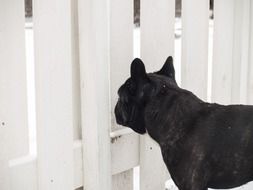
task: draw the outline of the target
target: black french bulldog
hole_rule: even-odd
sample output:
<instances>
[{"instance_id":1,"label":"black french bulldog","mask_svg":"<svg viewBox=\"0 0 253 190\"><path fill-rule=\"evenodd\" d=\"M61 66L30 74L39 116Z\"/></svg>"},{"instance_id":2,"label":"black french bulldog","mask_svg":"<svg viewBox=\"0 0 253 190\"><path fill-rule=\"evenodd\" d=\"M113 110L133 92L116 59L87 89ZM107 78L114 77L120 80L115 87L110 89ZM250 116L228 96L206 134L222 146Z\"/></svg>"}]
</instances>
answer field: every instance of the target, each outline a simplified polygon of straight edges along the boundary
<instances>
[{"instance_id":1,"label":"black french bulldog","mask_svg":"<svg viewBox=\"0 0 253 190\"><path fill-rule=\"evenodd\" d=\"M135 59L131 65L131 77L119 88L118 92L119 98L115 110L116 120L118 124L129 127L139 134L143 134L147 131L148 133L160 146L163 158L173 180L180 190L207 190L207 188L221 189L237 187L253 180L253 106L239 105L230 105L226 106L217 104L208 103L201 100L191 92L178 87L175 78L175 74L172 57L169 57L160 71L153 73L146 73L144 63L139 59Z\"/></svg>"}]
</instances>

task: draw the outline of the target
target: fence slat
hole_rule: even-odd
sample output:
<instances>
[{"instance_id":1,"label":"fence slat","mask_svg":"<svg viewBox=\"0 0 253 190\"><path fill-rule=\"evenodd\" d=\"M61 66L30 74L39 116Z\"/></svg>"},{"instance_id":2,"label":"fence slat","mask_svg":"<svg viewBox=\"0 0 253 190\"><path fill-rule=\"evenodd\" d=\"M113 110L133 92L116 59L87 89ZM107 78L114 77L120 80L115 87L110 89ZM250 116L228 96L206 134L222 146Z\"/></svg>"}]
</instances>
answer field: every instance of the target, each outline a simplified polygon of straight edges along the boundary
<instances>
[{"instance_id":1,"label":"fence slat","mask_svg":"<svg viewBox=\"0 0 253 190\"><path fill-rule=\"evenodd\" d=\"M235 0L234 11L234 25L233 29L234 33L233 46L233 51L232 84L232 92L231 97L232 95L231 102L234 103L246 103L247 101L247 84L248 72L249 50L249 36L250 32L249 28L250 24L250 0Z\"/></svg>"},{"instance_id":2,"label":"fence slat","mask_svg":"<svg viewBox=\"0 0 253 190\"><path fill-rule=\"evenodd\" d=\"M250 19L251 9L251 0L245 0L241 1L237 0L237 3L242 3L241 14L241 18L240 20L242 24L241 33L240 37L242 38L241 41L241 50L237 52L241 52L241 56L240 83L240 89L238 90L240 93L239 102L245 104L249 102L247 102L248 82L248 76L249 72L248 71L249 67L250 55L250 37L251 33L250 26L251 17ZM234 73L237 74L235 70L234 69ZM238 103L238 102L239 101L235 102Z\"/></svg>"},{"instance_id":3,"label":"fence slat","mask_svg":"<svg viewBox=\"0 0 253 190\"><path fill-rule=\"evenodd\" d=\"M158 2L150 0L142 0L141 3L141 34L141 57L143 60L148 71L153 71L154 69L158 70L163 64L168 56L174 54L174 40L175 8L175 4L174 0L162 0Z\"/></svg>"},{"instance_id":4,"label":"fence slat","mask_svg":"<svg viewBox=\"0 0 253 190\"><path fill-rule=\"evenodd\" d=\"M118 89L125 81L130 75L130 65L133 58L133 25L134 27L133 20L133 1L117 0L111 0L110 3L110 73L111 89L110 87L111 93L111 102L112 108L115 106L118 99L118 95L117 93ZM114 115L114 109L111 108L112 118L112 131L119 127L116 123Z\"/></svg>"},{"instance_id":5,"label":"fence slat","mask_svg":"<svg viewBox=\"0 0 253 190\"><path fill-rule=\"evenodd\" d=\"M111 150L111 155L112 171L112 175L118 174L130 169L139 165L139 138L137 134L131 133L132 134L123 135L119 137L112 139ZM119 178L118 176L117 179Z\"/></svg>"},{"instance_id":6,"label":"fence slat","mask_svg":"<svg viewBox=\"0 0 253 190\"><path fill-rule=\"evenodd\" d=\"M208 30L209 24L208 20L209 16L209 0L182 0L182 53L181 80L182 87L187 89L191 91L203 99L207 99L207 76L208 54Z\"/></svg>"},{"instance_id":7,"label":"fence slat","mask_svg":"<svg viewBox=\"0 0 253 190\"><path fill-rule=\"evenodd\" d=\"M250 13L250 0L235 0L231 1L221 0L223 1L216 2L214 6L214 54L213 73L212 100L221 103L247 103L248 79L249 45L250 29L249 31Z\"/></svg>"},{"instance_id":8,"label":"fence slat","mask_svg":"<svg viewBox=\"0 0 253 190\"><path fill-rule=\"evenodd\" d=\"M249 53L248 74L248 84L247 89L248 87L247 98L247 103L252 104L253 104L253 3L251 0L250 5L250 28L249 45Z\"/></svg>"},{"instance_id":9,"label":"fence slat","mask_svg":"<svg viewBox=\"0 0 253 190\"><path fill-rule=\"evenodd\" d=\"M18 189L25 190L36 190L37 188L37 157L32 155L28 155L23 157L18 157L17 159L13 159L9 162L9 166L11 178L10 177L11 188L9 189L14 190ZM81 140L77 140L73 142L74 163L74 187L75 189L83 186L83 165L82 146L82 142Z\"/></svg>"},{"instance_id":10,"label":"fence slat","mask_svg":"<svg viewBox=\"0 0 253 190\"><path fill-rule=\"evenodd\" d=\"M158 1L148 0L141 0L141 57L146 65L147 71L152 71L159 70L162 66L169 55L173 55L174 49L174 40L175 0L162 0ZM169 176L165 165L162 160L160 149L156 143L149 137L146 135L141 137L140 158L140 189L144 190L164 189L165 185L165 182Z\"/></svg>"},{"instance_id":11,"label":"fence slat","mask_svg":"<svg viewBox=\"0 0 253 190\"><path fill-rule=\"evenodd\" d=\"M35 48L35 66L36 88L37 116L38 162L38 186L40 190L47 190L51 189L60 190L66 190L73 189L74 185L73 174L73 109L72 78L72 65L71 16L71 0L46 0L42 1L34 1L34 26Z\"/></svg>"},{"instance_id":12,"label":"fence slat","mask_svg":"<svg viewBox=\"0 0 253 190\"><path fill-rule=\"evenodd\" d=\"M212 100L221 103L230 103L232 99L231 93L232 89L232 75L233 53L233 45L234 9L234 0L219 0L214 3L214 32L213 55L213 60L212 83Z\"/></svg>"},{"instance_id":13,"label":"fence slat","mask_svg":"<svg viewBox=\"0 0 253 190\"><path fill-rule=\"evenodd\" d=\"M18 189L23 190L37 190L37 161L35 156L28 155L28 156L21 157L17 159L11 160L9 163L9 168L11 177L10 178L10 186L11 184L10 190L14 190Z\"/></svg>"},{"instance_id":14,"label":"fence slat","mask_svg":"<svg viewBox=\"0 0 253 190\"><path fill-rule=\"evenodd\" d=\"M121 84L129 77L130 65L133 58L133 1L117 0L111 0L110 3L110 74L111 106L112 130L115 130L119 127L116 123L114 113L114 107L118 98L117 91ZM132 146L139 146L138 141L139 143L138 137L135 133L134 135L127 135L123 137L126 140L122 141L114 141L114 145L112 145L112 172L117 171L127 166L132 165L133 161L139 160L139 152L136 151L140 149ZM112 190L127 190L132 189L133 179L133 169L112 176ZM124 152L127 152L127 157L130 159L125 159L122 154L122 152L125 156ZM124 146L122 143L123 142L127 143L129 147ZM129 143L130 142L136 142L134 143ZM121 163L120 165L116 163Z\"/></svg>"},{"instance_id":15,"label":"fence slat","mask_svg":"<svg viewBox=\"0 0 253 190\"><path fill-rule=\"evenodd\" d=\"M0 93L0 147L1 151L0 158L0 189L4 189L8 190L11 189L10 184L8 162L10 160L25 155L29 153L28 123L27 102L27 94L25 53L24 12L24 2L17 0L2 0L0 8Z\"/></svg>"},{"instance_id":16,"label":"fence slat","mask_svg":"<svg viewBox=\"0 0 253 190\"><path fill-rule=\"evenodd\" d=\"M110 101L109 92L110 88L109 83L109 29L109 1L91 0L78 0L79 24L80 63L81 82L82 124L83 151L84 181L84 189L91 190L97 190L102 189L107 190L111 190L111 178L110 137L109 133L110 129Z\"/></svg>"},{"instance_id":17,"label":"fence slat","mask_svg":"<svg viewBox=\"0 0 253 190\"><path fill-rule=\"evenodd\" d=\"M113 175L112 178L112 189L115 190L133 190L133 169L130 170L126 171L125 171L116 175Z\"/></svg>"}]
</instances>

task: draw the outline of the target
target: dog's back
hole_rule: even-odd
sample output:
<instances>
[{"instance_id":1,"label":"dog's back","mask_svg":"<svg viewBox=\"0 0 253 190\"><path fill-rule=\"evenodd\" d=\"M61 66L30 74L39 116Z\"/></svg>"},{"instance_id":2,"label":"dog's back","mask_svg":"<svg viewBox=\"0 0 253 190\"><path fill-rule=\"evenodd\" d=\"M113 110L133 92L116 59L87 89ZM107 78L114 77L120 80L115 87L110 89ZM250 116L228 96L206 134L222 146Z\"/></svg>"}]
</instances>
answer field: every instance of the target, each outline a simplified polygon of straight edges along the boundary
<instances>
[{"instance_id":1,"label":"dog's back","mask_svg":"<svg viewBox=\"0 0 253 190\"><path fill-rule=\"evenodd\" d=\"M210 188L232 188L244 184L253 179L253 106L239 105L231 105L225 106L217 104L211 104L200 101L196 96L189 92L177 91L177 98L173 97L173 92L170 91L168 95L163 98L159 97L160 105L157 103L159 114L157 122L154 120L151 121L152 117L148 115L147 126L156 126L155 129L148 130L151 136L155 138L160 144L165 162L168 168L174 177L174 181L177 182L179 187L183 182L175 176L192 178L192 175L200 175L199 178L207 178L206 182ZM166 109L166 101L170 104ZM154 109L154 104L151 108Z\"/></svg>"}]
</instances>

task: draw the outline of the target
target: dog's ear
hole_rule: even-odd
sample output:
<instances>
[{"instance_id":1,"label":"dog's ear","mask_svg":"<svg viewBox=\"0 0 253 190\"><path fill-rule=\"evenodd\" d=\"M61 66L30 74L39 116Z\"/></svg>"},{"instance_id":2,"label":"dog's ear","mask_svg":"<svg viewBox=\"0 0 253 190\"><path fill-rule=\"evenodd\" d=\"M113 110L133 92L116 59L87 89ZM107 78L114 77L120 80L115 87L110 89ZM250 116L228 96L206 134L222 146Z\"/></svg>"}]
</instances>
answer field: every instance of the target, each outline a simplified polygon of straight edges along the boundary
<instances>
[{"instance_id":1,"label":"dog's ear","mask_svg":"<svg viewBox=\"0 0 253 190\"><path fill-rule=\"evenodd\" d=\"M147 75L144 64L141 59L137 58L136 58L132 61L131 66L131 78L133 78L135 80L142 79L146 79L147 77Z\"/></svg>"},{"instance_id":2,"label":"dog's ear","mask_svg":"<svg viewBox=\"0 0 253 190\"><path fill-rule=\"evenodd\" d=\"M173 60L172 56L169 56L165 62L163 66L160 71L156 72L156 74L162 75L172 78L174 81L175 79L175 70L173 64Z\"/></svg>"}]
</instances>

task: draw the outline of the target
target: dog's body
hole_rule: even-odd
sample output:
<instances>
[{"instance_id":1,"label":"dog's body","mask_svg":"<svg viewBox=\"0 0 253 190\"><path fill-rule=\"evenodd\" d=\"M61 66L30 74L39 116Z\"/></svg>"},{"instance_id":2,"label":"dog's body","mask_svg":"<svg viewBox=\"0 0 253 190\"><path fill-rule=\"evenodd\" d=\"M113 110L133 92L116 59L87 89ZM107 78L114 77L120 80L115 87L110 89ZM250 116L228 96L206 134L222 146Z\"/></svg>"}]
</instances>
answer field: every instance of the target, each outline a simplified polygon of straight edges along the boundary
<instances>
[{"instance_id":1,"label":"dog's body","mask_svg":"<svg viewBox=\"0 0 253 190\"><path fill-rule=\"evenodd\" d=\"M171 89L166 86L168 93L164 92L154 98L146 105L145 114L145 122L147 131L152 138L159 143L162 151L163 158L171 174L173 180L180 189L191 189L200 190L204 187L217 188L230 188L241 185L253 179L253 106L246 106L236 105L224 106L216 104L205 103L200 100L190 92L180 89ZM152 80L156 80L156 76L154 76Z\"/></svg>"},{"instance_id":2,"label":"dog's body","mask_svg":"<svg viewBox=\"0 0 253 190\"><path fill-rule=\"evenodd\" d=\"M116 118L118 123L131 128L142 135L147 131L150 136L160 145L164 161L170 173L173 180L180 190L205 190L208 188L231 188L239 186L253 180L253 106L233 105L226 106L204 102L188 91L178 87L175 81L175 75L171 57L169 58L162 69L157 73L146 74L144 64L138 59L133 61L131 68L131 77L123 84L119 90L119 100L115 109Z\"/></svg>"}]
</instances>

